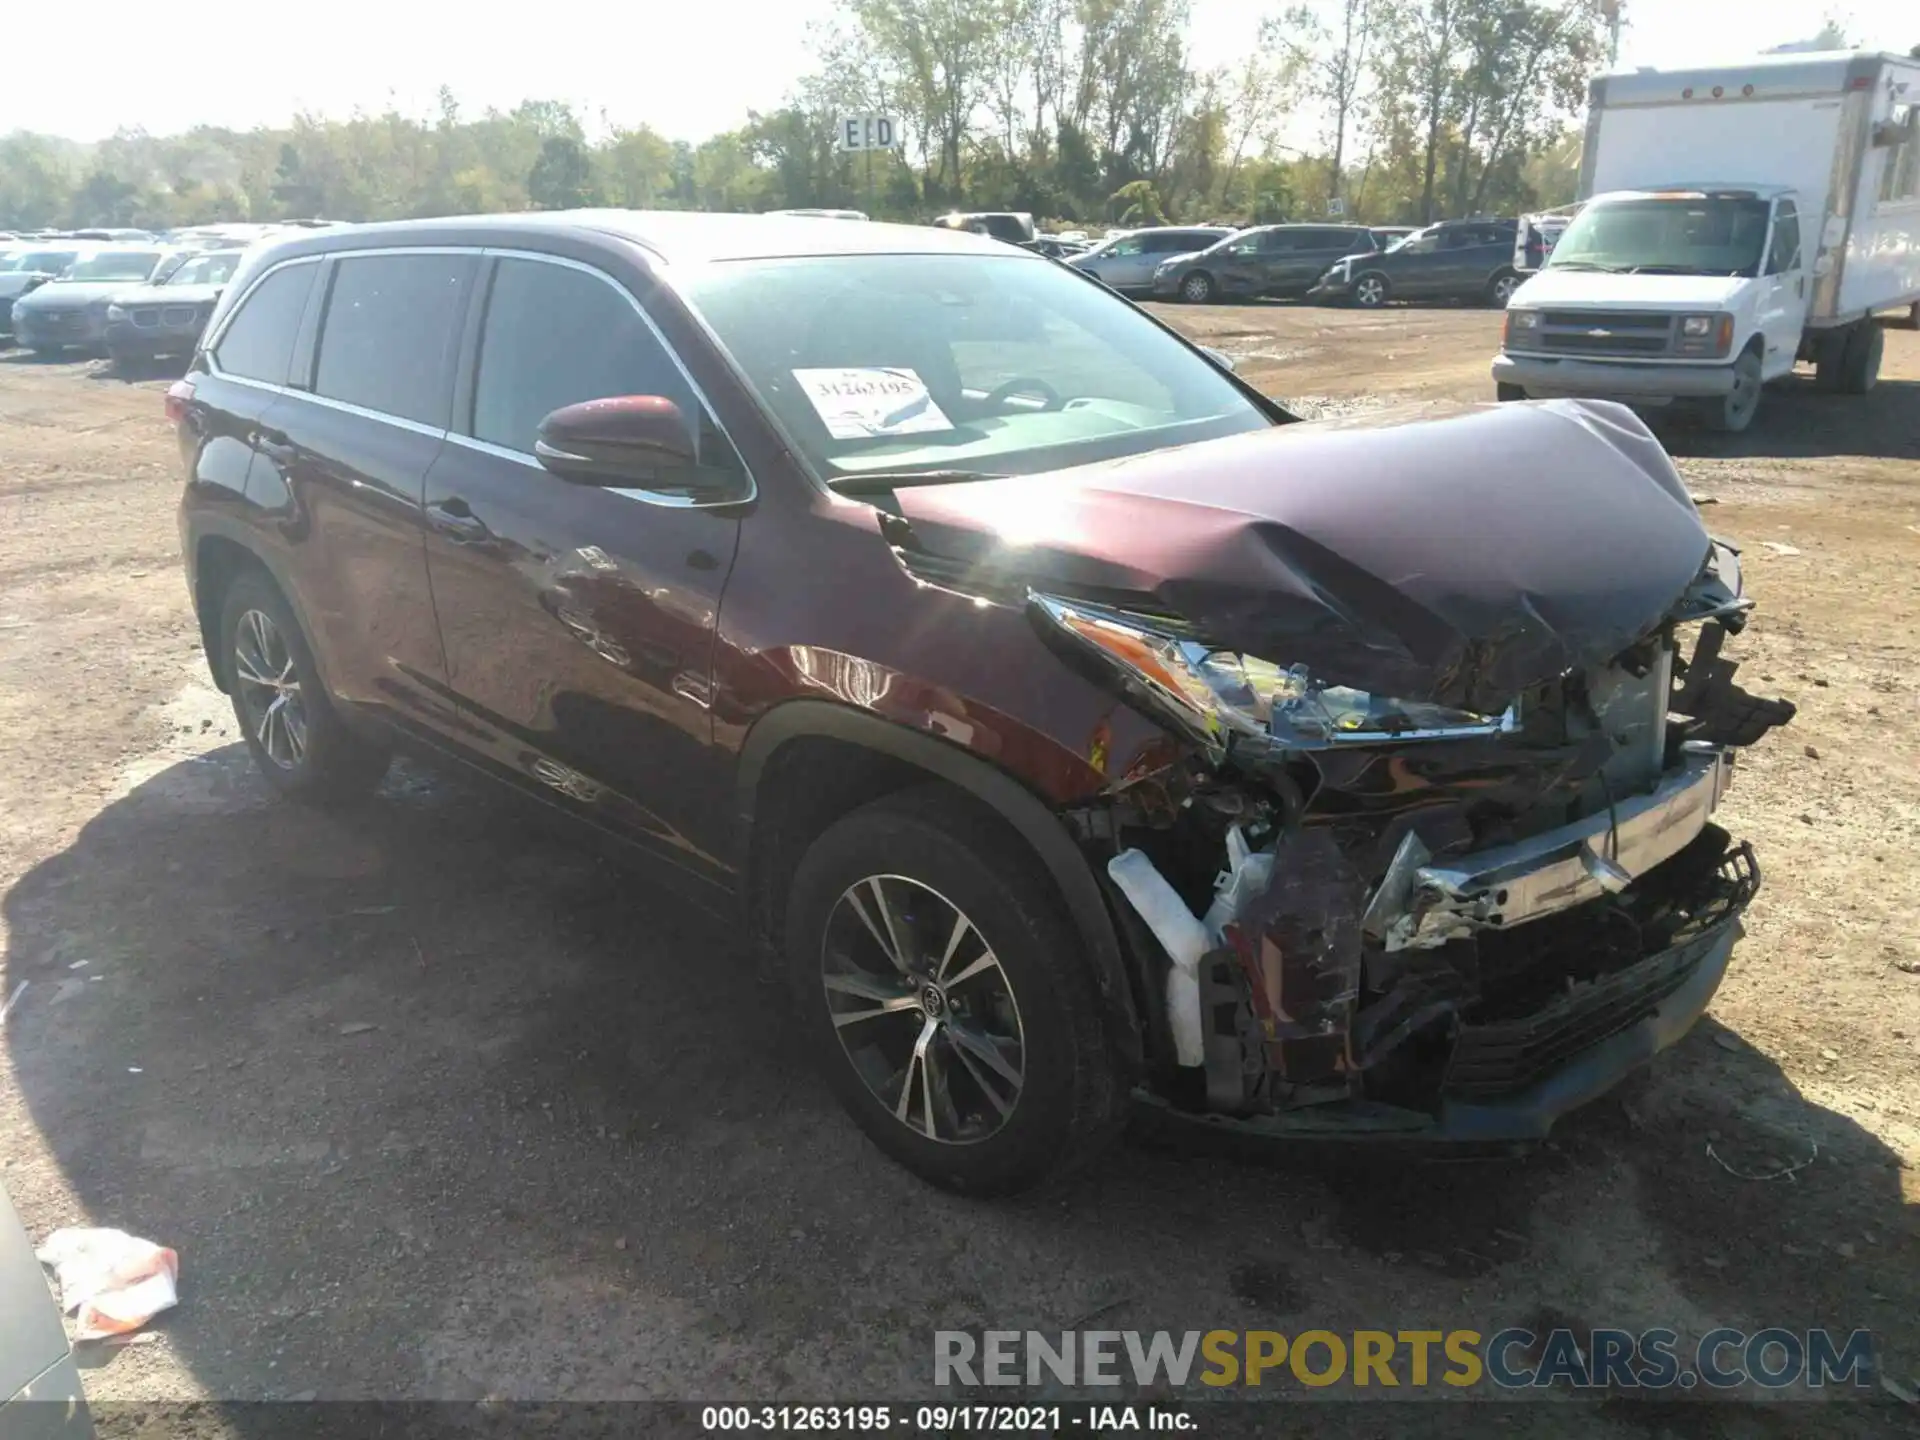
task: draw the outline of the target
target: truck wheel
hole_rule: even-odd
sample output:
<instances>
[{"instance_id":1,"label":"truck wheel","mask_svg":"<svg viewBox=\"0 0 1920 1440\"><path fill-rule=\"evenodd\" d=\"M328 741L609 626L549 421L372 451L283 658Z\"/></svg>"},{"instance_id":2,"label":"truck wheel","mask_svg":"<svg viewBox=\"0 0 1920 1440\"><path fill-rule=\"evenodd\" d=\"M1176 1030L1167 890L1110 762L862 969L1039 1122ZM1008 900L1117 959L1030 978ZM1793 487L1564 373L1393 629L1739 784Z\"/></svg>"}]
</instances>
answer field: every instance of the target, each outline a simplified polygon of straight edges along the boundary
<instances>
[{"instance_id":1,"label":"truck wheel","mask_svg":"<svg viewBox=\"0 0 1920 1440\"><path fill-rule=\"evenodd\" d=\"M1838 388L1844 393L1862 395L1869 393L1877 383L1884 349L1884 330L1870 319L1853 329L1841 351L1839 363Z\"/></svg>"},{"instance_id":2,"label":"truck wheel","mask_svg":"<svg viewBox=\"0 0 1920 1440\"><path fill-rule=\"evenodd\" d=\"M1502 402L1524 401L1527 397L1524 388L1518 385L1506 383L1497 383L1497 401Z\"/></svg>"},{"instance_id":3,"label":"truck wheel","mask_svg":"<svg viewBox=\"0 0 1920 1440\"><path fill-rule=\"evenodd\" d=\"M1487 304L1493 308L1506 309L1513 294L1522 283L1519 276L1512 272L1504 272L1495 276L1489 284L1486 293Z\"/></svg>"},{"instance_id":4,"label":"truck wheel","mask_svg":"<svg viewBox=\"0 0 1920 1440\"><path fill-rule=\"evenodd\" d=\"M881 1151L935 1185L976 1196L1013 1193L1056 1178L1112 1138L1125 1120L1126 1087L1103 1021L1090 967L1053 894L1009 834L935 786L890 795L839 820L812 845L795 874L788 901L783 949L803 1036L845 1109Z\"/></svg>"},{"instance_id":5,"label":"truck wheel","mask_svg":"<svg viewBox=\"0 0 1920 1440\"><path fill-rule=\"evenodd\" d=\"M1377 272L1368 272L1356 278L1352 291L1353 303L1361 308L1379 308L1385 305L1391 296L1391 284L1386 276Z\"/></svg>"},{"instance_id":6,"label":"truck wheel","mask_svg":"<svg viewBox=\"0 0 1920 1440\"><path fill-rule=\"evenodd\" d=\"M1762 393L1762 369L1760 356L1751 350L1739 357L1734 367L1734 385L1732 391L1724 397L1706 402L1705 418L1709 429L1726 433L1741 433L1749 428L1759 407Z\"/></svg>"}]
</instances>

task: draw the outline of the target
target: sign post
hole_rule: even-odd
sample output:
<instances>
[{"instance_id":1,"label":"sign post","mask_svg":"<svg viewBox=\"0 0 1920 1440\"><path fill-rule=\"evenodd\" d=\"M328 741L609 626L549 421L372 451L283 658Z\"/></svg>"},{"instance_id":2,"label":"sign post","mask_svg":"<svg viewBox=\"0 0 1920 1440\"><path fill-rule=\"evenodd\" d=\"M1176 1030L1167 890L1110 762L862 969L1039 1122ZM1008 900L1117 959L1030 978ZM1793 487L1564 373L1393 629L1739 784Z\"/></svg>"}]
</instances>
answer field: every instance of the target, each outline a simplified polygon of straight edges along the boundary
<instances>
[{"instance_id":1,"label":"sign post","mask_svg":"<svg viewBox=\"0 0 1920 1440\"><path fill-rule=\"evenodd\" d=\"M862 153L865 157L867 205L870 214L873 209L873 155L875 151L888 151L897 148L900 142L898 125L893 117L879 114L866 114L840 117L835 148L842 153Z\"/></svg>"}]
</instances>

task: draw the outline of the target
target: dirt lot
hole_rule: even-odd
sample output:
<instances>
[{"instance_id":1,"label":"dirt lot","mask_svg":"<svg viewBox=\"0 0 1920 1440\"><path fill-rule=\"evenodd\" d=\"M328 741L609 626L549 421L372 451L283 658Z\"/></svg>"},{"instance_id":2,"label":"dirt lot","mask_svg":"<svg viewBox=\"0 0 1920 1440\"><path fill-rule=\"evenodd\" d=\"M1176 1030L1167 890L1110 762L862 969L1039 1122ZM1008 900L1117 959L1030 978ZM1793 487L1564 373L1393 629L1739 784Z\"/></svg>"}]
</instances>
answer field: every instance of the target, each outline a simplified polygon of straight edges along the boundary
<instances>
[{"instance_id":1,"label":"dirt lot","mask_svg":"<svg viewBox=\"0 0 1920 1440\"><path fill-rule=\"evenodd\" d=\"M1891 331L1881 388L1856 400L1789 384L1739 440L1677 428L1668 438L1713 527L1744 547L1759 616L1739 645L1747 682L1794 699L1801 717L1745 760L1726 814L1758 846L1768 879L1711 1018L1646 1074L1527 1154L1425 1163L1399 1155L1217 1156L1132 1144L1062 1196L1015 1205L968 1204L927 1190L870 1150L803 1066L776 993L757 989L714 925L489 793L406 769L367 810L325 818L268 801L205 674L176 559L177 454L160 412L164 380L0 354L0 884L7 996L28 982L0 1038L0 1178L37 1236L62 1223L118 1224L179 1248L185 1299L148 1344L88 1353L92 1397L917 1397L929 1393L934 1328L1330 1328L1530 1324L1872 1328L1886 1373L1911 1386L1920 1370L1920 909L1912 857L1920 843L1920 333ZM1249 305L1169 312L1272 392L1321 411L1488 393L1497 317L1479 311L1351 312ZM1527 1422L1610 1433L1807 1433L1801 1406L1672 1414L1617 1404L1534 1407ZM1818 1429L1869 1432L1900 1419L1891 1408L1825 1410ZM1320 1414L1357 1434L1379 1431L1358 1406Z\"/></svg>"}]
</instances>

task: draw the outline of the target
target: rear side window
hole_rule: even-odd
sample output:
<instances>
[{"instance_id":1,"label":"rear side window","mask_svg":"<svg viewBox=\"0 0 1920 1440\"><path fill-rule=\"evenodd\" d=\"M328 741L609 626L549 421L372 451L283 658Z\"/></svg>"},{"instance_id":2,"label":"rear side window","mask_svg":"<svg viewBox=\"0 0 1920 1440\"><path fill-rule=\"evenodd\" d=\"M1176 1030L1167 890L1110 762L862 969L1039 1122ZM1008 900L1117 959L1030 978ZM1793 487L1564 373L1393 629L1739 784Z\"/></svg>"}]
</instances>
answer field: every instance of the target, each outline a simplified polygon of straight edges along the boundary
<instances>
[{"instance_id":1,"label":"rear side window","mask_svg":"<svg viewBox=\"0 0 1920 1440\"><path fill-rule=\"evenodd\" d=\"M277 385L286 382L298 329L318 267L317 263L309 262L286 266L268 275L250 291L226 327L213 355L221 372L234 376Z\"/></svg>"},{"instance_id":2,"label":"rear side window","mask_svg":"<svg viewBox=\"0 0 1920 1440\"><path fill-rule=\"evenodd\" d=\"M451 254L400 254L342 258L338 261L321 330L314 389L320 395L442 429L449 423L452 374L458 347L463 295L476 263L474 256Z\"/></svg>"},{"instance_id":3,"label":"rear side window","mask_svg":"<svg viewBox=\"0 0 1920 1440\"><path fill-rule=\"evenodd\" d=\"M533 453L539 422L553 409L587 400L628 395L662 395L677 402L699 441L700 405L676 364L623 292L598 276L563 265L504 257L498 264L487 305L476 374L472 431L475 438L520 452ZM716 442L710 431L701 449L708 452ZM703 463L722 463L711 454L702 454Z\"/></svg>"}]
</instances>

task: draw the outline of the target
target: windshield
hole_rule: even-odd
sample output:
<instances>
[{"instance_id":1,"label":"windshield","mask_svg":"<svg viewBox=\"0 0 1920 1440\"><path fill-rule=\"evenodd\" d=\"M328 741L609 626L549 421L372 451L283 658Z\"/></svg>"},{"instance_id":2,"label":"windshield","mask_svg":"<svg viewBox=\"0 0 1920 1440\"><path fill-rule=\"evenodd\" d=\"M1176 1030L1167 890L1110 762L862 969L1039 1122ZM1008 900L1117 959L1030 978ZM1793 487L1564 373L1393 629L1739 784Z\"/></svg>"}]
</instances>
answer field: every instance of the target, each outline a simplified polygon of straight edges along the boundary
<instances>
[{"instance_id":1,"label":"windshield","mask_svg":"<svg viewBox=\"0 0 1920 1440\"><path fill-rule=\"evenodd\" d=\"M1216 367L1131 305L1063 267L1008 255L866 255L715 263L690 273L682 293L707 322L815 472L824 479L882 470L976 470L996 474L1032 473L1262 428L1273 423Z\"/></svg>"},{"instance_id":2,"label":"windshield","mask_svg":"<svg viewBox=\"0 0 1920 1440\"><path fill-rule=\"evenodd\" d=\"M135 252L109 252L96 254L79 261L60 279L75 282L100 281L139 281L149 278L160 258L160 251L139 251Z\"/></svg>"},{"instance_id":3,"label":"windshield","mask_svg":"<svg viewBox=\"0 0 1920 1440\"><path fill-rule=\"evenodd\" d=\"M1760 199L1692 196L1640 197L1591 203L1569 224L1554 246L1545 268L1737 276L1757 276L1768 225L1769 202Z\"/></svg>"},{"instance_id":4,"label":"windshield","mask_svg":"<svg viewBox=\"0 0 1920 1440\"><path fill-rule=\"evenodd\" d=\"M206 254L187 260L165 283L169 285L204 285L224 283L231 278L238 265L241 252L234 250Z\"/></svg>"},{"instance_id":5,"label":"windshield","mask_svg":"<svg viewBox=\"0 0 1920 1440\"><path fill-rule=\"evenodd\" d=\"M60 252L30 252L18 257L12 268L20 271L59 274L75 261L77 252L64 251Z\"/></svg>"}]
</instances>

